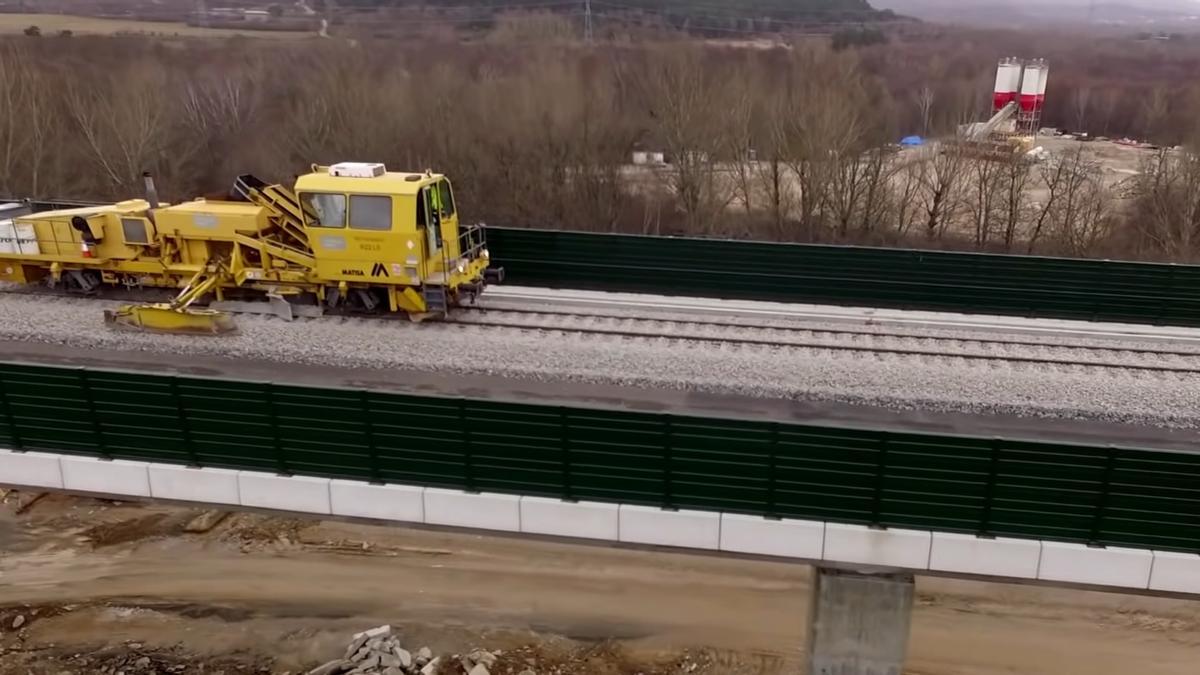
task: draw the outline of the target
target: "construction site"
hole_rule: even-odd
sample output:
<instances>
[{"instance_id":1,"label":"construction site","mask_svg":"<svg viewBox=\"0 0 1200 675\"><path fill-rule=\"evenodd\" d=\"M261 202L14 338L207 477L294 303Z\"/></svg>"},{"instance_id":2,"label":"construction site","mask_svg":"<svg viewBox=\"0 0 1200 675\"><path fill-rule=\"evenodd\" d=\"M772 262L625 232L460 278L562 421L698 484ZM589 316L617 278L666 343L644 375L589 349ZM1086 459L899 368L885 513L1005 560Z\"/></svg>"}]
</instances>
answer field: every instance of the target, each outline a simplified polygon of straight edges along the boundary
<instances>
[{"instance_id":1,"label":"construction site","mask_svg":"<svg viewBox=\"0 0 1200 675\"><path fill-rule=\"evenodd\" d=\"M1152 91L1133 113L1047 43L1022 37L926 68L922 38L861 23L877 11L856 0L822 8L712 9L696 24L688 6L592 2L501 6L156 3L103 2L78 19L158 21L190 31L163 39L76 33L48 18L0 44L0 284L0 675L1194 675L1200 642L1200 294L1200 238L1190 231L1200 164L1173 125L1186 99Z\"/></svg>"}]
</instances>

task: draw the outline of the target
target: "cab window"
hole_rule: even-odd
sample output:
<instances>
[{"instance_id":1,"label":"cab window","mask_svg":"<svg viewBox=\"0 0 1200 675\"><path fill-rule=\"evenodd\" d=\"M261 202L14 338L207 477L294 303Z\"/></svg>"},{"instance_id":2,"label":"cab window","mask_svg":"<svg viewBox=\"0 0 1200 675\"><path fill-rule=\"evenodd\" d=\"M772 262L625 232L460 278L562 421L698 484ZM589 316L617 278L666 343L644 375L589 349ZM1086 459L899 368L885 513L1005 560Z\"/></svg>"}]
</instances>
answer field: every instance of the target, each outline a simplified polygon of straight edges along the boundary
<instances>
[{"instance_id":1,"label":"cab window","mask_svg":"<svg viewBox=\"0 0 1200 675\"><path fill-rule=\"evenodd\" d=\"M364 230L388 231L392 230L392 199L387 196L359 195L350 195L349 224L350 228Z\"/></svg>"},{"instance_id":2,"label":"cab window","mask_svg":"<svg viewBox=\"0 0 1200 675\"><path fill-rule=\"evenodd\" d=\"M454 215L455 211L454 204L449 181L443 180L438 182L438 187L440 199L441 217L449 217Z\"/></svg>"},{"instance_id":3,"label":"cab window","mask_svg":"<svg viewBox=\"0 0 1200 675\"><path fill-rule=\"evenodd\" d=\"M346 196L341 194L319 193L302 193L300 197L306 213L307 225L311 227L341 228L346 226Z\"/></svg>"}]
</instances>

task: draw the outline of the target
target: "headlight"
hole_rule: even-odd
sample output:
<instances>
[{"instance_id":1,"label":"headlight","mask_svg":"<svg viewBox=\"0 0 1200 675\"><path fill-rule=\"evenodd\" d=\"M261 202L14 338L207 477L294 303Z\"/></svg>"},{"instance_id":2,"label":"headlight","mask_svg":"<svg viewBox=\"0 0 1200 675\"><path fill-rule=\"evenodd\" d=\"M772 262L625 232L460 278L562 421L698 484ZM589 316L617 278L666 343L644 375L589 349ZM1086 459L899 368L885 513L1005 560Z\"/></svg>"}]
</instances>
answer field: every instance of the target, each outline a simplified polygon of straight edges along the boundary
<instances>
[{"instance_id":1,"label":"headlight","mask_svg":"<svg viewBox=\"0 0 1200 675\"><path fill-rule=\"evenodd\" d=\"M488 249L484 248L481 251L481 257L485 259L489 259L490 255Z\"/></svg>"},{"instance_id":2,"label":"headlight","mask_svg":"<svg viewBox=\"0 0 1200 675\"><path fill-rule=\"evenodd\" d=\"M460 273L464 273L466 269L466 267L464 263L460 262L457 266L457 271Z\"/></svg>"}]
</instances>

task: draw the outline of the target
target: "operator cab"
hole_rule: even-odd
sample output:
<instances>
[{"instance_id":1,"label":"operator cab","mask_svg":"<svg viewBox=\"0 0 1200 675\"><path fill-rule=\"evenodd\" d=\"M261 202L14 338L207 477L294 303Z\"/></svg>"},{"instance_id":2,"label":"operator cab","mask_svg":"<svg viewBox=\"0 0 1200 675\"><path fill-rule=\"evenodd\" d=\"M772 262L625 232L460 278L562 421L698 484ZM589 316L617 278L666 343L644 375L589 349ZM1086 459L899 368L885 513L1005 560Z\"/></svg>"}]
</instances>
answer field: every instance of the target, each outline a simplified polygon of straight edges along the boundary
<instances>
[{"instance_id":1,"label":"operator cab","mask_svg":"<svg viewBox=\"0 0 1200 675\"><path fill-rule=\"evenodd\" d=\"M321 276L331 279L393 285L451 284L456 273L463 274L486 253L479 228L460 228L452 187L447 177L430 172L420 173L390 172L380 163L343 162L326 167L314 166L312 173L298 177L295 188Z\"/></svg>"}]
</instances>

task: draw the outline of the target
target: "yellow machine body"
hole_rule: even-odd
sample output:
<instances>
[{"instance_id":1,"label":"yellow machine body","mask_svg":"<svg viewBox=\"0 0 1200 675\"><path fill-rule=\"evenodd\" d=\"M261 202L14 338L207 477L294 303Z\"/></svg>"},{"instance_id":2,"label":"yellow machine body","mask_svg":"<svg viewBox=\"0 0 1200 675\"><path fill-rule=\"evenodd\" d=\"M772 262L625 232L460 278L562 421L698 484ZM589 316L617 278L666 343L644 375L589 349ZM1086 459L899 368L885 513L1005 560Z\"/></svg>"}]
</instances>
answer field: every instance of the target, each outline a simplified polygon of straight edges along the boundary
<instances>
[{"instance_id":1,"label":"yellow machine body","mask_svg":"<svg viewBox=\"0 0 1200 675\"><path fill-rule=\"evenodd\" d=\"M441 174L390 172L375 164L344 163L330 167L318 166L296 180L294 190L242 175L235 184L236 201L199 200L155 207L145 198L111 204L44 212L0 222L0 280L21 283L48 282L87 292L104 285L182 289L174 301L163 306L141 306L142 312L119 311L109 320L130 327L197 332L197 321L162 315L163 311L205 316L212 331L199 326L199 332L225 332L226 325L211 313L191 308L208 300L296 299L302 295L324 309L346 304L356 309L405 313L416 319L445 314L450 307L483 291L490 263L482 228L460 226L450 181Z\"/></svg>"}]
</instances>

